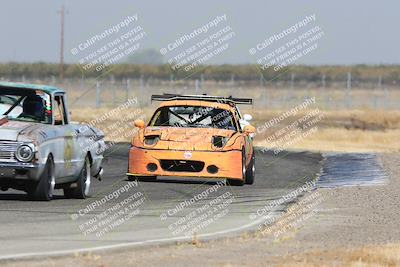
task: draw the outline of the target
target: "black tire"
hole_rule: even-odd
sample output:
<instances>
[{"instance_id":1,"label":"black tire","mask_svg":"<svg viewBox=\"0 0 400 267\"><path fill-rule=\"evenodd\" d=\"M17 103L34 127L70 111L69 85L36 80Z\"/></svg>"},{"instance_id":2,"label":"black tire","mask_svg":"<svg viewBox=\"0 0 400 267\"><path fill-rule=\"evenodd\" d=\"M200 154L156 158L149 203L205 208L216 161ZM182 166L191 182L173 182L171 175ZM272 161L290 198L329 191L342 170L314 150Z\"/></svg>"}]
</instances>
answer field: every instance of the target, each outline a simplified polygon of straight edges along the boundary
<instances>
[{"instance_id":1,"label":"black tire","mask_svg":"<svg viewBox=\"0 0 400 267\"><path fill-rule=\"evenodd\" d=\"M242 186L244 185L244 181L243 180L235 179L227 179L227 181L228 185L233 186Z\"/></svg>"},{"instance_id":2,"label":"black tire","mask_svg":"<svg viewBox=\"0 0 400 267\"><path fill-rule=\"evenodd\" d=\"M142 182L151 181L155 181L157 180L157 176L137 176L129 175L128 178L129 181L144 181Z\"/></svg>"},{"instance_id":3,"label":"black tire","mask_svg":"<svg viewBox=\"0 0 400 267\"><path fill-rule=\"evenodd\" d=\"M85 159L84 165L81 171L77 181L76 184L70 185L69 186L64 188L64 195L66 198L70 198L85 199L89 197L91 181L91 174L90 170L91 166L89 157L87 156Z\"/></svg>"},{"instance_id":4,"label":"black tire","mask_svg":"<svg viewBox=\"0 0 400 267\"><path fill-rule=\"evenodd\" d=\"M27 189L28 195L29 198L33 200L48 201L50 201L53 197L54 190L55 186L55 181L54 162L53 158L50 154L49 156L44 169L39 181L29 185Z\"/></svg>"},{"instance_id":5,"label":"black tire","mask_svg":"<svg viewBox=\"0 0 400 267\"><path fill-rule=\"evenodd\" d=\"M243 149L242 154L242 179L227 179L227 183L232 186L243 186L245 182L246 176L246 167L245 162L246 164L245 153Z\"/></svg>"},{"instance_id":6,"label":"black tire","mask_svg":"<svg viewBox=\"0 0 400 267\"><path fill-rule=\"evenodd\" d=\"M255 155L254 151L253 151L251 159L249 166L246 171L246 175L245 184L250 184L250 185L254 183L255 177Z\"/></svg>"}]
</instances>

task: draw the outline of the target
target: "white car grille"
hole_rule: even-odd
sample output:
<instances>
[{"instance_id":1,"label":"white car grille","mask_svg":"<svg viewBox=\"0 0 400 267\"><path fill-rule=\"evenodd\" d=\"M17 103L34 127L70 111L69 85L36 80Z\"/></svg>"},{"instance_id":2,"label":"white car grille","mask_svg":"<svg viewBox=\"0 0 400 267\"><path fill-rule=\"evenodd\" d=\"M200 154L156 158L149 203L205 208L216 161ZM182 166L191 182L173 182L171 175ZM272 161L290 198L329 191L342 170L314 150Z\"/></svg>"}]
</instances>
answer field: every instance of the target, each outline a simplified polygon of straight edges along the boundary
<instances>
[{"instance_id":1,"label":"white car grille","mask_svg":"<svg viewBox=\"0 0 400 267\"><path fill-rule=\"evenodd\" d=\"M15 155L17 148L20 143L15 141L0 141L0 161L7 162L16 162Z\"/></svg>"}]
</instances>

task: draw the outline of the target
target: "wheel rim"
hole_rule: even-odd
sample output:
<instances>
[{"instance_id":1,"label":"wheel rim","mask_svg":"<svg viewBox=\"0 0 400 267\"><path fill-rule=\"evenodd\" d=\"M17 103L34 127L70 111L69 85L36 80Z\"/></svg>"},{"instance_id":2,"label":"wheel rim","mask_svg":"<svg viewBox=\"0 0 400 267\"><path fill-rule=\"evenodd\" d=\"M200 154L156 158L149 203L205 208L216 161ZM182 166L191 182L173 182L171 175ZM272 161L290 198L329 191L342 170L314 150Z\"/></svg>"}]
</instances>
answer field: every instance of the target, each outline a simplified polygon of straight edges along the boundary
<instances>
[{"instance_id":1,"label":"wheel rim","mask_svg":"<svg viewBox=\"0 0 400 267\"><path fill-rule=\"evenodd\" d=\"M88 161L86 159L85 163L84 174L84 192L85 196L88 196L89 194L91 182L90 169L90 165Z\"/></svg>"},{"instance_id":2,"label":"wheel rim","mask_svg":"<svg viewBox=\"0 0 400 267\"><path fill-rule=\"evenodd\" d=\"M53 166L51 163L49 163L48 176L49 177L48 182L49 182L48 186L48 194L49 198L52 198L53 196L54 191L55 187L55 178Z\"/></svg>"}]
</instances>

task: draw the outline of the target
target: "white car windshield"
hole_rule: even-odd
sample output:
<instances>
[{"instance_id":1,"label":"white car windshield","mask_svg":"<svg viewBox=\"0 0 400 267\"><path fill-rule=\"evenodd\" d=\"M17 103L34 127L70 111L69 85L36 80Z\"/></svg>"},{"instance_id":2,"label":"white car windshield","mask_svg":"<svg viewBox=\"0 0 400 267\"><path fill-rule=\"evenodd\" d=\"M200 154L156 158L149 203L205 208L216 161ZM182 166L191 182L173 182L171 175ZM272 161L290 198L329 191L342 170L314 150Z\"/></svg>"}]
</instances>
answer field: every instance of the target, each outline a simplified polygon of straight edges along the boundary
<instances>
[{"instance_id":1,"label":"white car windshield","mask_svg":"<svg viewBox=\"0 0 400 267\"><path fill-rule=\"evenodd\" d=\"M8 90L4 93L0 93L0 114L7 116L9 120L13 120L22 121L44 123L49 124L51 123L52 115L50 97L51 96L41 91L33 91L33 90L17 92L13 93Z\"/></svg>"}]
</instances>

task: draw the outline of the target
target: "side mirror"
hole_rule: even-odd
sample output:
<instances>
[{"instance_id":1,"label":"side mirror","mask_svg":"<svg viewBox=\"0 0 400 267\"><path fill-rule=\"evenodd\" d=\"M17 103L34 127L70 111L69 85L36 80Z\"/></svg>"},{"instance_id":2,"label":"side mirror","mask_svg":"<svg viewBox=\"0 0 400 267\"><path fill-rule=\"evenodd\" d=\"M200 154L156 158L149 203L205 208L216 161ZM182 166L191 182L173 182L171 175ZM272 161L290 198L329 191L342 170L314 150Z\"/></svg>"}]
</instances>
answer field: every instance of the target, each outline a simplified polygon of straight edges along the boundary
<instances>
[{"instance_id":1,"label":"side mirror","mask_svg":"<svg viewBox=\"0 0 400 267\"><path fill-rule=\"evenodd\" d=\"M252 116L249 114L244 114L243 117L243 119L247 121L251 121L252 120Z\"/></svg>"},{"instance_id":2,"label":"side mirror","mask_svg":"<svg viewBox=\"0 0 400 267\"><path fill-rule=\"evenodd\" d=\"M254 126L250 125L246 125L243 130L245 134L249 134L247 135L255 133L256 130Z\"/></svg>"},{"instance_id":3,"label":"side mirror","mask_svg":"<svg viewBox=\"0 0 400 267\"><path fill-rule=\"evenodd\" d=\"M135 120L134 122L134 126L141 129L145 127L145 124L143 120L137 119L139 120Z\"/></svg>"}]
</instances>

